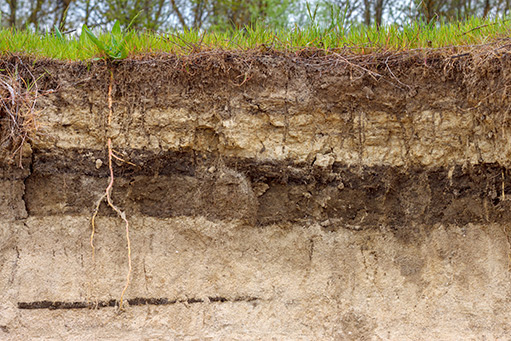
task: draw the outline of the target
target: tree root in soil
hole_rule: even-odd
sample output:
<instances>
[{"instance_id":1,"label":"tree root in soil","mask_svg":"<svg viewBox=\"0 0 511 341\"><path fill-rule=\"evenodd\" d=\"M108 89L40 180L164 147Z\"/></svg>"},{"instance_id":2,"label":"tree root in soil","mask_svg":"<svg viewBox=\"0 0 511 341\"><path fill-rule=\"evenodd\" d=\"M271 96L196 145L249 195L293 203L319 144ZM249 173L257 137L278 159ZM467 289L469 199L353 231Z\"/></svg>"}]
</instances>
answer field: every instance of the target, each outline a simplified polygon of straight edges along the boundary
<instances>
[{"instance_id":1,"label":"tree root in soil","mask_svg":"<svg viewBox=\"0 0 511 341\"><path fill-rule=\"evenodd\" d=\"M124 310L124 296L129 286L132 269L131 250L131 246L129 224L125 212L118 208L113 202L111 196L114 183L114 175L112 161L113 158L126 163L133 165L133 164L124 160L116 155L112 147L112 142L110 136L107 141L108 155L108 162L110 178L109 184L106 188L104 193L97 202L91 219L92 229L90 239L90 243L92 251L92 255L91 255L93 263L95 262L95 251L94 240L96 228L96 224L95 220L98 214L101 203L106 200L107 205L115 211L120 218L124 221L127 244L128 272L126 276L126 282L121 294L118 307L119 311ZM113 71L110 69L110 81L108 93L108 106L109 110L108 123L108 128L111 128L111 121L113 110L112 103Z\"/></svg>"}]
</instances>

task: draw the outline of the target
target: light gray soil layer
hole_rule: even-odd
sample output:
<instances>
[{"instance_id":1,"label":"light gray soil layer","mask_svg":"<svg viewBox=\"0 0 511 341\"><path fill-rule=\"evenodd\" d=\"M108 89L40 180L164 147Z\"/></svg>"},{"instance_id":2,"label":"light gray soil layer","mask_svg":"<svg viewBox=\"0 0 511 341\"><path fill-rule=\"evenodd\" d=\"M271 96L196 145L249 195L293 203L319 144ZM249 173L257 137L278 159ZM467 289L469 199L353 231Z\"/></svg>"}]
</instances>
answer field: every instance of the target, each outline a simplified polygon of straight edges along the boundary
<instances>
[{"instance_id":1,"label":"light gray soil layer","mask_svg":"<svg viewBox=\"0 0 511 341\"><path fill-rule=\"evenodd\" d=\"M202 218L159 219L132 217L132 248L134 271L128 297L178 300L160 305L133 306L119 316L113 308L89 309L18 309L17 303L44 301L77 302L117 299L123 286L127 267L123 226L113 217L98 220L95 263L90 258L88 217L28 218L25 223L2 225L3 246L1 268L2 338L82 338L87 335L108 339L170 338L177 337L264 339L275 337L282 339L449 339L477 337L495 339L506 338L510 334L509 301L511 287L509 280L509 244L503 226L485 225L415 227L411 240L404 243L387 230L326 232L321 226L275 225L256 229L238 222L212 222Z\"/></svg>"}]
</instances>

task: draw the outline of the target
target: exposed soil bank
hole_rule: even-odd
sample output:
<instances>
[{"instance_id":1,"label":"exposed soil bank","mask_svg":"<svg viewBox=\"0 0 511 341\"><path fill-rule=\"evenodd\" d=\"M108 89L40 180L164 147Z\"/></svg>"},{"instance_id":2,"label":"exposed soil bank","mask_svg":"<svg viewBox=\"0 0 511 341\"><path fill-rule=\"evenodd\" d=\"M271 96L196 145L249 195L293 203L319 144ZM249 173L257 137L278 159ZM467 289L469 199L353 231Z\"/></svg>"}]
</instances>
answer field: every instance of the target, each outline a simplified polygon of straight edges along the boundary
<instances>
[{"instance_id":1,"label":"exposed soil bank","mask_svg":"<svg viewBox=\"0 0 511 341\"><path fill-rule=\"evenodd\" d=\"M0 175L0 338L39 337L118 339L210 337L221 339L424 339L503 338L510 334L511 194L511 136L509 91L511 59L506 47L495 46L460 54L454 51L366 56L309 56L250 53L208 53L179 58L169 56L160 60L125 61L114 65L42 61L31 64L17 58L3 61L2 70L18 69L24 77L38 79L37 120L41 127L22 151L22 169L7 157L19 141L4 138L9 134L9 122L2 116L2 159ZM90 217L109 180L106 142L109 137L122 161L115 161L113 201L126 212L131 225L133 271L126 299L131 305L126 313L117 316L113 307L124 285L126 273L126 243L123 224L105 204L100 209L95 240L95 261L91 260ZM107 125L109 83L112 87L113 110L112 125Z\"/></svg>"}]
</instances>

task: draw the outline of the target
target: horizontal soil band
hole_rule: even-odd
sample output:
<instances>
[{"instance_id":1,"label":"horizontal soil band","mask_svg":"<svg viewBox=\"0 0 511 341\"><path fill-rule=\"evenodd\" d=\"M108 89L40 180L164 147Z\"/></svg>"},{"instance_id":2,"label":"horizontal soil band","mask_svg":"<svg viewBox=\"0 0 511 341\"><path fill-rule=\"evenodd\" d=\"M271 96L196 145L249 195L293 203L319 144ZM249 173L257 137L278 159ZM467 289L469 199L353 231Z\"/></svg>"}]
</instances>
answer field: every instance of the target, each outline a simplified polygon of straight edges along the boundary
<instances>
[{"instance_id":1,"label":"horizontal soil band","mask_svg":"<svg viewBox=\"0 0 511 341\"><path fill-rule=\"evenodd\" d=\"M51 310L64 309L95 309L109 307L118 307L119 301L115 300L109 300L107 301L90 302L78 301L74 302L52 301L18 302L18 308L31 310L40 309L47 309ZM197 303L203 303L207 300L197 298L181 299L182 300L163 298L139 298L127 299L129 306L158 305L170 305L180 303L192 304ZM218 302L222 303L227 302L251 302L259 300L255 297L237 297L233 299L222 297L208 297L209 302Z\"/></svg>"},{"instance_id":2,"label":"horizontal soil band","mask_svg":"<svg viewBox=\"0 0 511 341\"><path fill-rule=\"evenodd\" d=\"M227 158L211 154L199 154L192 152L170 152L157 155L133 150L124 156L137 167L124 164L113 167L116 176L113 194L114 201L130 215L136 214L163 218L178 216L205 216L212 219L242 219L251 224L265 225L280 222L319 221L326 229L334 229L341 226L356 229L376 227L384 225L399 228L417 224L433 224L437 223L465 225L471 223L510 221L511 217L511 176L509 170L495 164L443 167L432 169L382 166L378 167L357 167L335 163L328 167L318 167L313 164L295 164L291 162L260 162L248 159ZM97 169L95 160L105 157L100 151L70 150L63 153L44 151L36 152L33 157L32 172L25 180L25 192L23 196L29 215L90 214L95 204L104 191L108 182L108 170L104 164ZM105 208L101 215L114 214Z\"/></svg>"}]
</instances>

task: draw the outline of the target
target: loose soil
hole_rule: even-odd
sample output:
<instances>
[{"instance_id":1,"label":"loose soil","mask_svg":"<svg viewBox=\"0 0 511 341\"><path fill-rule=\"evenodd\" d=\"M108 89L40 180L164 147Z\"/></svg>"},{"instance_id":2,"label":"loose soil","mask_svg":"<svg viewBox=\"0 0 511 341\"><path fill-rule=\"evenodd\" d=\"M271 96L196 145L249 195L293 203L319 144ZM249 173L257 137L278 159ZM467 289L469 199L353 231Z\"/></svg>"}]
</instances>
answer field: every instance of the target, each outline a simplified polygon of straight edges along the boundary
<instances>
[{"instance_id":1,"label":"loose soil","mask_svg":"<svg viewBox=\"0 0 511 341\"><path fill-rule=\"evenodd\" d=\"M36 104L31 114L20 117L37 121L39 129L26 130L30 140L24 143L15 135L5 107L0 113L0 338L131 339L177 339L188 338L239 339L504 339L510 334L511 202L511 102L507 93L511 80L511 56L508 44L369 55L325 55L315 50L290 55L273 51L205 52L184 56L156 56L118 62L63 62L12 57L0 61L3 77L18 69L21 79L37 80ZM107 143L109 137L122 161L115 159L113 200L127 215L131 228L133 271L126 297L129 307L119 315L115 307L125 281L127 266L124 224L107 205L101 205L96 224L94 261L90 252L91 214L109 182ZM107 125L110 69L114 75L112 124Z\"/></svg>"}]
</instances>

